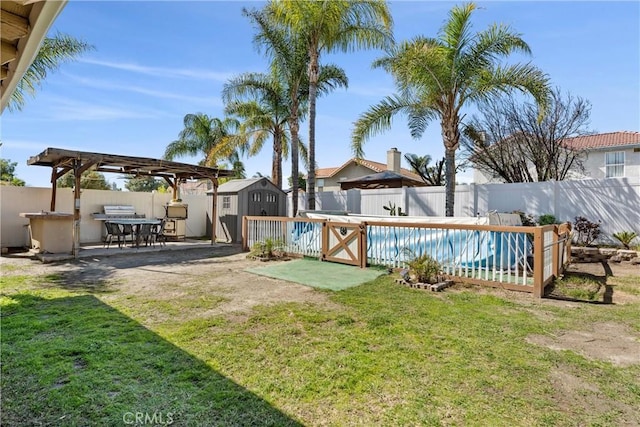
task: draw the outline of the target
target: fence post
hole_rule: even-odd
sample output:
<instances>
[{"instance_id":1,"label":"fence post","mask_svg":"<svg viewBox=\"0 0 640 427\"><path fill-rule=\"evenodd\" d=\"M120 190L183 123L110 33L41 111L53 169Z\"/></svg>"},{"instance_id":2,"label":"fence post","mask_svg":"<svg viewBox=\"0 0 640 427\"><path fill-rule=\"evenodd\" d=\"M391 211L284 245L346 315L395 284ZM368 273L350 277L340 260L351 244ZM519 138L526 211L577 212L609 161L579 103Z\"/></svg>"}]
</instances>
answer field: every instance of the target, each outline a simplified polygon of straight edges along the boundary
<instances>
[{"instance_id":1,"label":"fence post","mask_svg":"<svg viewBox=\"0 0 640 427\"><path fill-rule=\"evenodd\" d=\"M241 234L242 232L242 250L247 252L248 248L248 221L247 216L243 216L242 223L242 229Z\"/></svg>"},{"instance_id":2,"label":"fence post","mask_svg":"<svg viewBox=\"0 0 640 427\"><path fill-rule=\"evenodd\" d=\"M552 273L555 278L559 277L560 268L559 245L559 229L558 225L554 225L553 231L552 248Z\"/></svg>"},{"instance_id":3,"label":"fence post","mask_svg":"<svg viewBox=\"0 0 640 427\"><path fill-rule=\"evenodd\" d=\"M360 224L359 244L360 254L359 252L360 264L360 268L366 268L367 264L367 240L366 236L367 224L368 223L364 222Z\"/></svg>"},{"instance_id":4,"label":"fence post","mask_svg":"<svg viewBox=\"0 0 640 427\"><path fill-rule=\"evenodd\" d=\"M544 252L543 227L538 226L534 228L534 246L533 250L534 258L533 274L534 282L534 288L533 293L535 297L541 298L544 293Z\"/></svg>"}]
</instances>

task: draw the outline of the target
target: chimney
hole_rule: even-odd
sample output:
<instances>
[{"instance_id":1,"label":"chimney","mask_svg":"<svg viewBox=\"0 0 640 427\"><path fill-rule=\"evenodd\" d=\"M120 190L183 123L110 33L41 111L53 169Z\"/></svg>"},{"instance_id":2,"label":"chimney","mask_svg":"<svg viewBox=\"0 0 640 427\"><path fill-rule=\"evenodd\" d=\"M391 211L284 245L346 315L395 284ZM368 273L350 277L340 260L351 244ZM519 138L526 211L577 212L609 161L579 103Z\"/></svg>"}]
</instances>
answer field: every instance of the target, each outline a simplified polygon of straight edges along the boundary
<instances>
[{"instance_id":1,"label":"chimney","mask_svg":"<svg viewBox=\"0 0 640 427\"><path fill-rule=\"evenodd\" d=\"M387 170L395 172L400 173L401 167L401 152L394 147L387 151Z\"/></svg>"}]
</instances>

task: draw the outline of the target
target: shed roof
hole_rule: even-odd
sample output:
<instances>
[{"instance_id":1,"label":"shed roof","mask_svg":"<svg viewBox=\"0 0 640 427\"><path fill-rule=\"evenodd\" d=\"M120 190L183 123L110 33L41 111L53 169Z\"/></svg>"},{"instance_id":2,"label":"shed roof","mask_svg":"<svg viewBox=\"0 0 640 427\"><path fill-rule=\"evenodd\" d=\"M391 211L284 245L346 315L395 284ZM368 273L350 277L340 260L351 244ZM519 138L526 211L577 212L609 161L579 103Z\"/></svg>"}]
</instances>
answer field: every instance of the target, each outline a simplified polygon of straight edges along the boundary
<instances>
[{"instance_id":1,"label":"shed roof","mask_svg":"<svg viewBox=\"0 0 640 427\"><path fill-rule=\"evenodd\" d=\"M276 187L269 179L265 177L260 178L238 179L234 179L226 182L222 184L218 187L218 194L223 193L235 193L253 185L258 182L263 181L263 180L274 189L281 191L283 191ZM206 194L211 194L214 192L210 190Z\"/></svg>"}]
</instances>

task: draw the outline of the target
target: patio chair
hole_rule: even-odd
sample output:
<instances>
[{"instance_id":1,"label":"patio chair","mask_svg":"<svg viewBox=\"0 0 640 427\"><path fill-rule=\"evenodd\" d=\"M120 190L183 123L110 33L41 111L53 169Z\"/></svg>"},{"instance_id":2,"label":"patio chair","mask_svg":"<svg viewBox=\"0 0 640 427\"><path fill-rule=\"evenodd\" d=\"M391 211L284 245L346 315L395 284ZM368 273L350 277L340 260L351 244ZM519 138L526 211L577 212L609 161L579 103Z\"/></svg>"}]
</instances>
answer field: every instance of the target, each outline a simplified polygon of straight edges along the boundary
<instances>
[{"instance_id":1,"label":"patio chair","mask_svg":"<svg viewBox=\"0 0 640 427\"><path fill-rule=\"evenodd\" d=\"M160 224L155 225L152 229L152 243L158 242L161 246L164 245L166 246L166 236L162 233L164 233L164 231L166 220L162 219Z\"/></svg>"},{"instance_id":2,"label":"patio chair","mask_svg":"<svg viewBox=\"0 0 640 427\"><path fill-rule=\"evenodd\" d=\"M148 223L141 224L136 237L136 245L139 247L140 242L143 241L147 247L150 243L153 244L153 239L152 224Z\"/></svg>"},{"instance_id":3,"label":"patio chair","mask_svg":"<svg viewBox=\"0 0 640 427\"><path fill-rule=\"evenodd\" d=\"M135 229L133 225L129 224L122 224L122 228L121 228L123 236L123 243L126 243L126 238L127 236L131 236L132 247L135 243Z\"/></svg>"},{"instance_id":4,"label":"patio chair","mask_svg":"<svg viewBox=\"0 0 640 427\"><path fill-rule=\"evenodd\" d=\"M104 242L107 248L109 248L111 243L114 236L117 238L119 248L122 248L122 244L124 241L125 236L122 230L118 224L112 223L108 221L105 221L105 226L107 231L107 235L105 236L105 240Z\"/></svg>"}]
</instances>

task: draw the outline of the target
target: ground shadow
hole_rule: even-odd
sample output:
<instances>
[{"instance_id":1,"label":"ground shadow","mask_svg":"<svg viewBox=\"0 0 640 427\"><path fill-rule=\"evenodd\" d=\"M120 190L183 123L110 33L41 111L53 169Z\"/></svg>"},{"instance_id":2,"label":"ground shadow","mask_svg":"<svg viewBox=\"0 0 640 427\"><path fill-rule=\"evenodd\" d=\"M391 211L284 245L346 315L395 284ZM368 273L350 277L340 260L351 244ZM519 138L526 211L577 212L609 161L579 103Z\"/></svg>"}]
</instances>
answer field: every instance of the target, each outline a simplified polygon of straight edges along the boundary
<instances>
[{"instance_id":1,"label":"ground shadow","mask_svg":"<svg viewBox=\"0 0 640 427\"><path fill-rule=\"evenodd\" d=\"M606 261L602 261L601 264L603 268L603 275L598 275L590 273L580 272L566 272L565 275L584 279L585 282L598 283L598 288L595 292L599 294L603 289L602 296L602 301L596 300L595 301L571 297L563 294L558 291L554 283L551 284L545 288L545 298L574 302L578 302L590 304L614 304L613 300L614 292L613 286L608 284L608 278L613 276L612 269Z\"/></svg>"},{"instance_id":2,"label":"ground shadow","mask_svg":"<svg viewBox=\"0 0 640 427\"><path fill-rule=\"evenodd\" d=\"M138 414L143 414L147 424L196 425L247 425L297 426L301 424L259 397L213 369L203 362L91 295L48 299L26 294L5 295L10 301L2 310L2 395L3 425L115 425L132 424Z\"/></svg>"},{"instance_id":3,"label":"ground shadow","mask_svg":"<svg viewBox=\"0 0 640 427\"><path fill-rule=\"evenodd\" d=\"M189 272L172 273L170 267L202 262L209 260L237 254L242 252L239 245L228 245L230 246L213 247L166 251L118 253L108 256L100 255L72 260L42 264L36 257L22 255L22 258L29 258L32 263L40 265L45 272L43 286L54 286L66 290L93 293L102 293L109 292L118 270L125 269L136 269L185 276L189 276ZM45 273L50 266L52 272L49 274Z\"/></svg>"}]
</instances>

